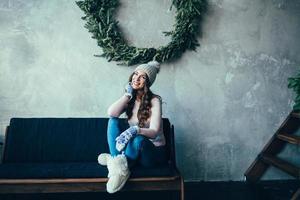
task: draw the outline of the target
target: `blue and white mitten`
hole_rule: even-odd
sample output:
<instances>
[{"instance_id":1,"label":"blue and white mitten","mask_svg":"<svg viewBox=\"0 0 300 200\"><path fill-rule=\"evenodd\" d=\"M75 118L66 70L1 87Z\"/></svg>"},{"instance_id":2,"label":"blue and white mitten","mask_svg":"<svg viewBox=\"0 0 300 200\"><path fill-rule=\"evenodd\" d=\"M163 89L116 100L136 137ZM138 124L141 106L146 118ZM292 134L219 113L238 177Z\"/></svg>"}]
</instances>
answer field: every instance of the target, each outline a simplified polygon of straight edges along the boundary
<instances>
[{"instance_id":1,"label":"blue and white mitten","mask_svg":"<svg viewBox=\"0 0 300 200\"><path fill-rule=\"evenodd\" d=\"M137 134L139 129L138 126L132 126L130 127L119 135L116 139L116 148L120 153L123 150L131 138Z\"/></svg>"},{"instance_id":2,"label":"blue and white mitten","mask_svg":"<svg viewBox=\"0 0 300 200\"><path fill-rule=\"evenodd\" d=\"M130 82L126 85L125 90L125 95L129 97L131 99L133 95L133 89Z\"/></svg>"}]
</instances>

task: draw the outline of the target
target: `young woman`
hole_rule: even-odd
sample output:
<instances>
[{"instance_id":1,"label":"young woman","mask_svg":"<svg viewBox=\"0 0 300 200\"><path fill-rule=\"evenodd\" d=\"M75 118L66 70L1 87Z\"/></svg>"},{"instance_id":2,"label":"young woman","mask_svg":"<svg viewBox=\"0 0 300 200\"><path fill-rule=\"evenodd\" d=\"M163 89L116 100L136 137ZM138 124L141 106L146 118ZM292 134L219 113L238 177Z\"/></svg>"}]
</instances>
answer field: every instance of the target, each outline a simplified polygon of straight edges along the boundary
<instances>
[{"instance_id":1,"label":"young woman","mask_svg":"<svg viewBox=\"0 0 300 200\"><path fill-rule=\"evenodd\" d=\"M119 191L123 187L130 175L130 168L136 164L139 164L146 167L149 167L163 163L166 161L165 145L165 139L162 126L162 120L161 97L151 92L150 87L154 82L159 71L159 63L155 61L152 61L148 63L140 65L136 68L129 78L129 82L125 89L125 94L122 96L108 108L108 114L110 118L108 123L107 136L110 154L106 153L103 153L98 156L98 162L102 165L107 165L109 173L108 174L107 190L110 194ZM128 120L126 127L122 127L118 117L125 112Z\"/></svg>"}]
</instances>

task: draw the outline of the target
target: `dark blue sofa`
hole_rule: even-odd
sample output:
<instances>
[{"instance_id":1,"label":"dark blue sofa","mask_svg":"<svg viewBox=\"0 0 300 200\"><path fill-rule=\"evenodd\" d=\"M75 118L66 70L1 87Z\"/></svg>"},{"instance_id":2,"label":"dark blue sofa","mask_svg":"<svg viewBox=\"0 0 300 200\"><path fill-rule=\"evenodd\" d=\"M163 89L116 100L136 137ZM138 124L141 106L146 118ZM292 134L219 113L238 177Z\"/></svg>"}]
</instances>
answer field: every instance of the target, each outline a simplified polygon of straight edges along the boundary
<instances>
[{"instance_id":1,"label":"dark blue sofa","mask_svg":"<svg viewBox=\"0 0 300 200\"><path fill-rule=\"evenodd\" d=\"M97 157L99 153L108 152L108 146L106 140L106 133L108 118L12 118L9 125L6 130L2 159L0 166L0 193L45 193L68 192L105 191L105 185L107 181L107 168L99 165L97 162ZM183 179L176 167L174 141L174 128L170 123L168 119L163 119L163 125L167 143L167 153L168 161L163 165L151 168L145 168L137 165L132 171L130 179L126 184L123 190L180 190L182 200L184 198L183 183ZM125 126L125 118L122 121Z\"/></svg>"}]
</instances>

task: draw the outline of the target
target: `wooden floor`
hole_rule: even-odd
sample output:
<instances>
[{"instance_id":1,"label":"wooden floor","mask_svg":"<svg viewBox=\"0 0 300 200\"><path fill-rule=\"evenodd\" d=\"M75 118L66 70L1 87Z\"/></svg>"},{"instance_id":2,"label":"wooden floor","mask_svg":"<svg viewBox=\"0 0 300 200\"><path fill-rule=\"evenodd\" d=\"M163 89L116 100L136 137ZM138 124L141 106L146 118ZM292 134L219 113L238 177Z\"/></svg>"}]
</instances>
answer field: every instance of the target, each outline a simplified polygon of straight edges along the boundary
<instances>
[{"instance_id":1,"label":"wooden floor","mask_svg":"<svg viewBox=\"0 0 300 200\"><path fill-rule=\"evenodd\" d=\"M186 192L186 199L191 199L223 200L290 200L293 195L297 190L300 186L300 181L292 180L287 181L261 181L259 184L251 185L244 182L207 182L187 183Z\"/></svg>"},{"instance_id":2,"label":"wooden floor","mask_svg":"<svg viewBox=\"0 0 300 200\"><path fill-rule=\"evenodd\" d=\"M287 181L263 181L256 185L250 185L244 182L185 182L185 199L188 200L258 200L290 200L293 193L295 193L296 189L300 187L300 181L292 180ZM7 195L0 195L0 200L42 200L95 200L108 200L112 199L117 200L123 200L127 199L134 200L175 200L179 194L173 192L169 192L120 192L115 194L99 193L74 193L52 194L21 194L15 195L11 194Z\"/></svg>"}]
</instances>

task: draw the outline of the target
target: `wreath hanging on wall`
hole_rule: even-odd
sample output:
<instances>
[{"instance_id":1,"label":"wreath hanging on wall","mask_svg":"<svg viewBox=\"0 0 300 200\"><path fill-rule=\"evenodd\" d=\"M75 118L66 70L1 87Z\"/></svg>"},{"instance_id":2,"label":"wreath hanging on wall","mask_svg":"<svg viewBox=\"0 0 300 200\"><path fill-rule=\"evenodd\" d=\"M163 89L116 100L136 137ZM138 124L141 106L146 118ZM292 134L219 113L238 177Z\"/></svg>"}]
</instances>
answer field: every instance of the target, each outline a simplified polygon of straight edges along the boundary
<instances>
[{"instance_id":1,"label":"wreath hanging on wall","mask_svg":"<svg viewBox=\"0 0 300 200\"><path fill-rule=\"evenodd\" d=\"M200 24L203 13L206 9L207 4L205 0L172 0L171 9L173 5L176 9L176 15L174 29L174 31L164 32L164 36L171 36L171 41L166 46L162 46L158 48L139 48L134 46L128 45L118 25L118 21L114 20L114 13L119 4L119 0L85 0L76 2L80 9L84 11L85 15L81 18L87 21L85 26L92 34L92 38L96 39L98 46L102 47L103 51L103 55L94 55L97 56L106 57L110 61L117 61L119 64L128 65L128 66L147 62L153 60L160 62L164 62L178 58L187 50L195 50L199 44L197 40L197 36L200 31Z\"/></svg>"}]
</instances>

